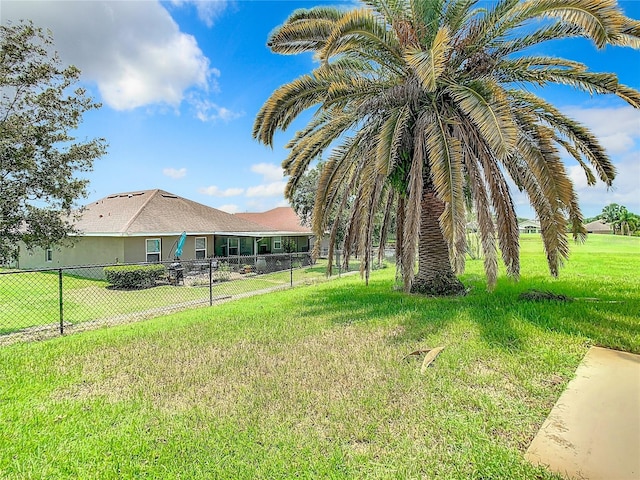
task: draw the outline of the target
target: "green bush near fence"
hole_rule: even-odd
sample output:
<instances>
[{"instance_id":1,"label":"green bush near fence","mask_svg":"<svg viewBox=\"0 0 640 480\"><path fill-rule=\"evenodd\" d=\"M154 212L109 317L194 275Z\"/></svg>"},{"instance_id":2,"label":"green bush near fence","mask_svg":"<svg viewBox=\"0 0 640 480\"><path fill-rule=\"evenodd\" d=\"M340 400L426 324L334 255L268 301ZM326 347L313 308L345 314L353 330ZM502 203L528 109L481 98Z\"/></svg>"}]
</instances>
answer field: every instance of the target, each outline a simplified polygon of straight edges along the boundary
<instances>
[{"instance_id":1,"label":"green bush near fence","mask_svg":"<svg viewBox=\"0 0 640 480\"><path fill-rule=\"evenodd\" d=\"M158 264L152 265L127 265L104 267L104 273L106 278L110 285L116 288L130 289L133 288L143 288L153 286L156 280L166 275L166 269L164 265Z\"/></svg>"}]
</instances>

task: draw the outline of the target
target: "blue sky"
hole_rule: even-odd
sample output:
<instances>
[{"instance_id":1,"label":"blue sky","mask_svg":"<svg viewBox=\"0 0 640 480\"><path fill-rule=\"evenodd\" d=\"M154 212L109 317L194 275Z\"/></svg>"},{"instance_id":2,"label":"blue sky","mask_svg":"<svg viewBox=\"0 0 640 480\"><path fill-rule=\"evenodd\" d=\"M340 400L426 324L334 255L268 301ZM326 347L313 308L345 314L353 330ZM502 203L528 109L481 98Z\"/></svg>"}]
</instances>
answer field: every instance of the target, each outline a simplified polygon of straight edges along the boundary
<instances>
[{"instance_id":1,"label":"blue sky","mask_svg":"<svg viewBox=\"0 0 640 480\"><path fill-rule=\"evenodd\" d=\"M315 67L310 55L286 56L274 55L266 48L267 35L297 8L309 8L329 2L292 0L218 1L47 1L1 0L0 19L3 23L27 18L53 32L56 48L64 62L76 64L83 73L82 82L104 107L86 115L77 138L105 137L109 143L108 154L95 162L90 178L89 202L116 192L160 188L228 212L261 211L287 204L282 194L285 183L280 165L287 153L283 146L301 123L295 124L285 133L278 133L273 150L252 140L251 133L255 114L274 89ZM601 184L589 188L575 161L567 160L567 167L577 188L584 216L597 215L606 204L617 202L640 214L640 113L611 96L593 97L574 93L568 88L555 87L536 91L591 128L605 145L619 172L613 190ZM555 42L544 47L545 52L586 62L592 70L618 73L621 82L640 90L640 51L608 47L600 53L585 40ZM516 191L514 196L519 216L534 217L526 198ZM620 2L627 15L640 20L640 0ZM332 2L348 6L354 2Z\"/></svg>"}]
</instances>

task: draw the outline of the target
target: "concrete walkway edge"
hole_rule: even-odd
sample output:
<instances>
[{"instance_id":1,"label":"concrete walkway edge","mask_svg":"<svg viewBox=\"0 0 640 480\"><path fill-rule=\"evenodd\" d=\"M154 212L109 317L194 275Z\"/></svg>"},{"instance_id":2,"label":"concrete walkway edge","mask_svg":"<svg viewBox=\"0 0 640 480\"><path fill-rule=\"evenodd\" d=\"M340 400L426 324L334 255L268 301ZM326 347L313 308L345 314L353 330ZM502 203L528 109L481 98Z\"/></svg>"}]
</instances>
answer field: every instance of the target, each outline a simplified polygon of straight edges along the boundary
<instances>
[{"instance_id":1,"label":"concrete walkway edge","mask_svg":"<svg viewBox=\"0 0 640 480\"><path fill-rule=\"evenodd\" d=\"M534 464L547 466L550 470L565 477L579 479L640 480L640 356L593 346L588 352L576 371L576 375L559 399L526 452L525 457Z\"/></svg>"}]
</instances>

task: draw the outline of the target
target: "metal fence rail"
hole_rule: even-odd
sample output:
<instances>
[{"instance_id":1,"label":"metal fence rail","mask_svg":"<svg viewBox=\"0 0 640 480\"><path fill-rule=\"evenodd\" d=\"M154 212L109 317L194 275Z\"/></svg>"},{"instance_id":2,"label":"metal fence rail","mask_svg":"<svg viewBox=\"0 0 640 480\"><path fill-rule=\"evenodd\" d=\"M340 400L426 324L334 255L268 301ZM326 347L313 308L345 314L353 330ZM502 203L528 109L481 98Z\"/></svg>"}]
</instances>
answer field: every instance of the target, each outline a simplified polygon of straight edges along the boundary
<instances>
[{"instance_id":1,"label":"metal fence rail","mask_svg":"<svg viewBox=\"0 0 640 480\"><path fill-rule=\"evenodd\" d=\"M325 277L326 262L313 263L309 253L292 253L281 255L233 256L234 257L162 262L164 266L151 283L125 288L114 287L106 278L105 267L122 267L122 264L78 266L39 270L0 270L0 345L22 340L40 339L83 330L135 321L189 308L212 305L230 299L281 288L287 288L299 283L319 281ZM357 260L350 263L348 270L353 271L359 268ZM334 276L345 272L344 267L334 268Z\"/></svg>"}]
</instances>

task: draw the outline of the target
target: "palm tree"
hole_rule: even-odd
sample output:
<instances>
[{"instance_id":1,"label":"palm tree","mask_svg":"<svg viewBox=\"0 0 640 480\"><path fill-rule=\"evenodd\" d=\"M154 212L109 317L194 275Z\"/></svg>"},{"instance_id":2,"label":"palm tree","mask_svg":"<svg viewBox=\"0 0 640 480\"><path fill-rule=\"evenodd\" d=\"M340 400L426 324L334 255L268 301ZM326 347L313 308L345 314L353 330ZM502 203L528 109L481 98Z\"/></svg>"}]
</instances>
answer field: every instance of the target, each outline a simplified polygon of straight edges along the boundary
<instances>
[{"instance_id":1,"label":"palm tree","mask_svg":"<svg viewBox=\"0 0 640 480\"><path fill-rule=\"evenodd\" d=\"M487 10L472 0L367 0L361 8L347 11L328 6L296 11L270 35L267 46L280 55L313 52L319 65L314 70L275 90L256 116L253 137L270 146L277 130L284 130L304 111L315 108L311 121L289 141L283 167L289 179L285 195L290 197L308 166L331 147L320 176L312 223L317 234L324 233L328 216L336 208L349 219L344 242L345 252L357 251L363 258L362 269L368 280L374 213L381 210L386 221L396 209L396 260L405 290L433 294L460 293L464 288L454 273L464 271L466 204L476 211L489 289L495 285L500 254L510 277L519 277L519 250L517 220L507 176L528 196L538 216L550 272L555 276L569 253L567 219L575 239L583 239L585 234L576 194L559 155L564 149L582 166L591 185L598 179L611 186L616 169L593 133L526 88L530 85L564 84L589 93L616 95L636 108L640 107L640 92L619 83L615 74L590 72L582 63L534 53L537 45L555 39L587 37L600 49L609 44L640 48L640 22L626 17L614 0L500 0ZM416 248L419 268L415 273Z\"/></svg>"}]
</instances>

